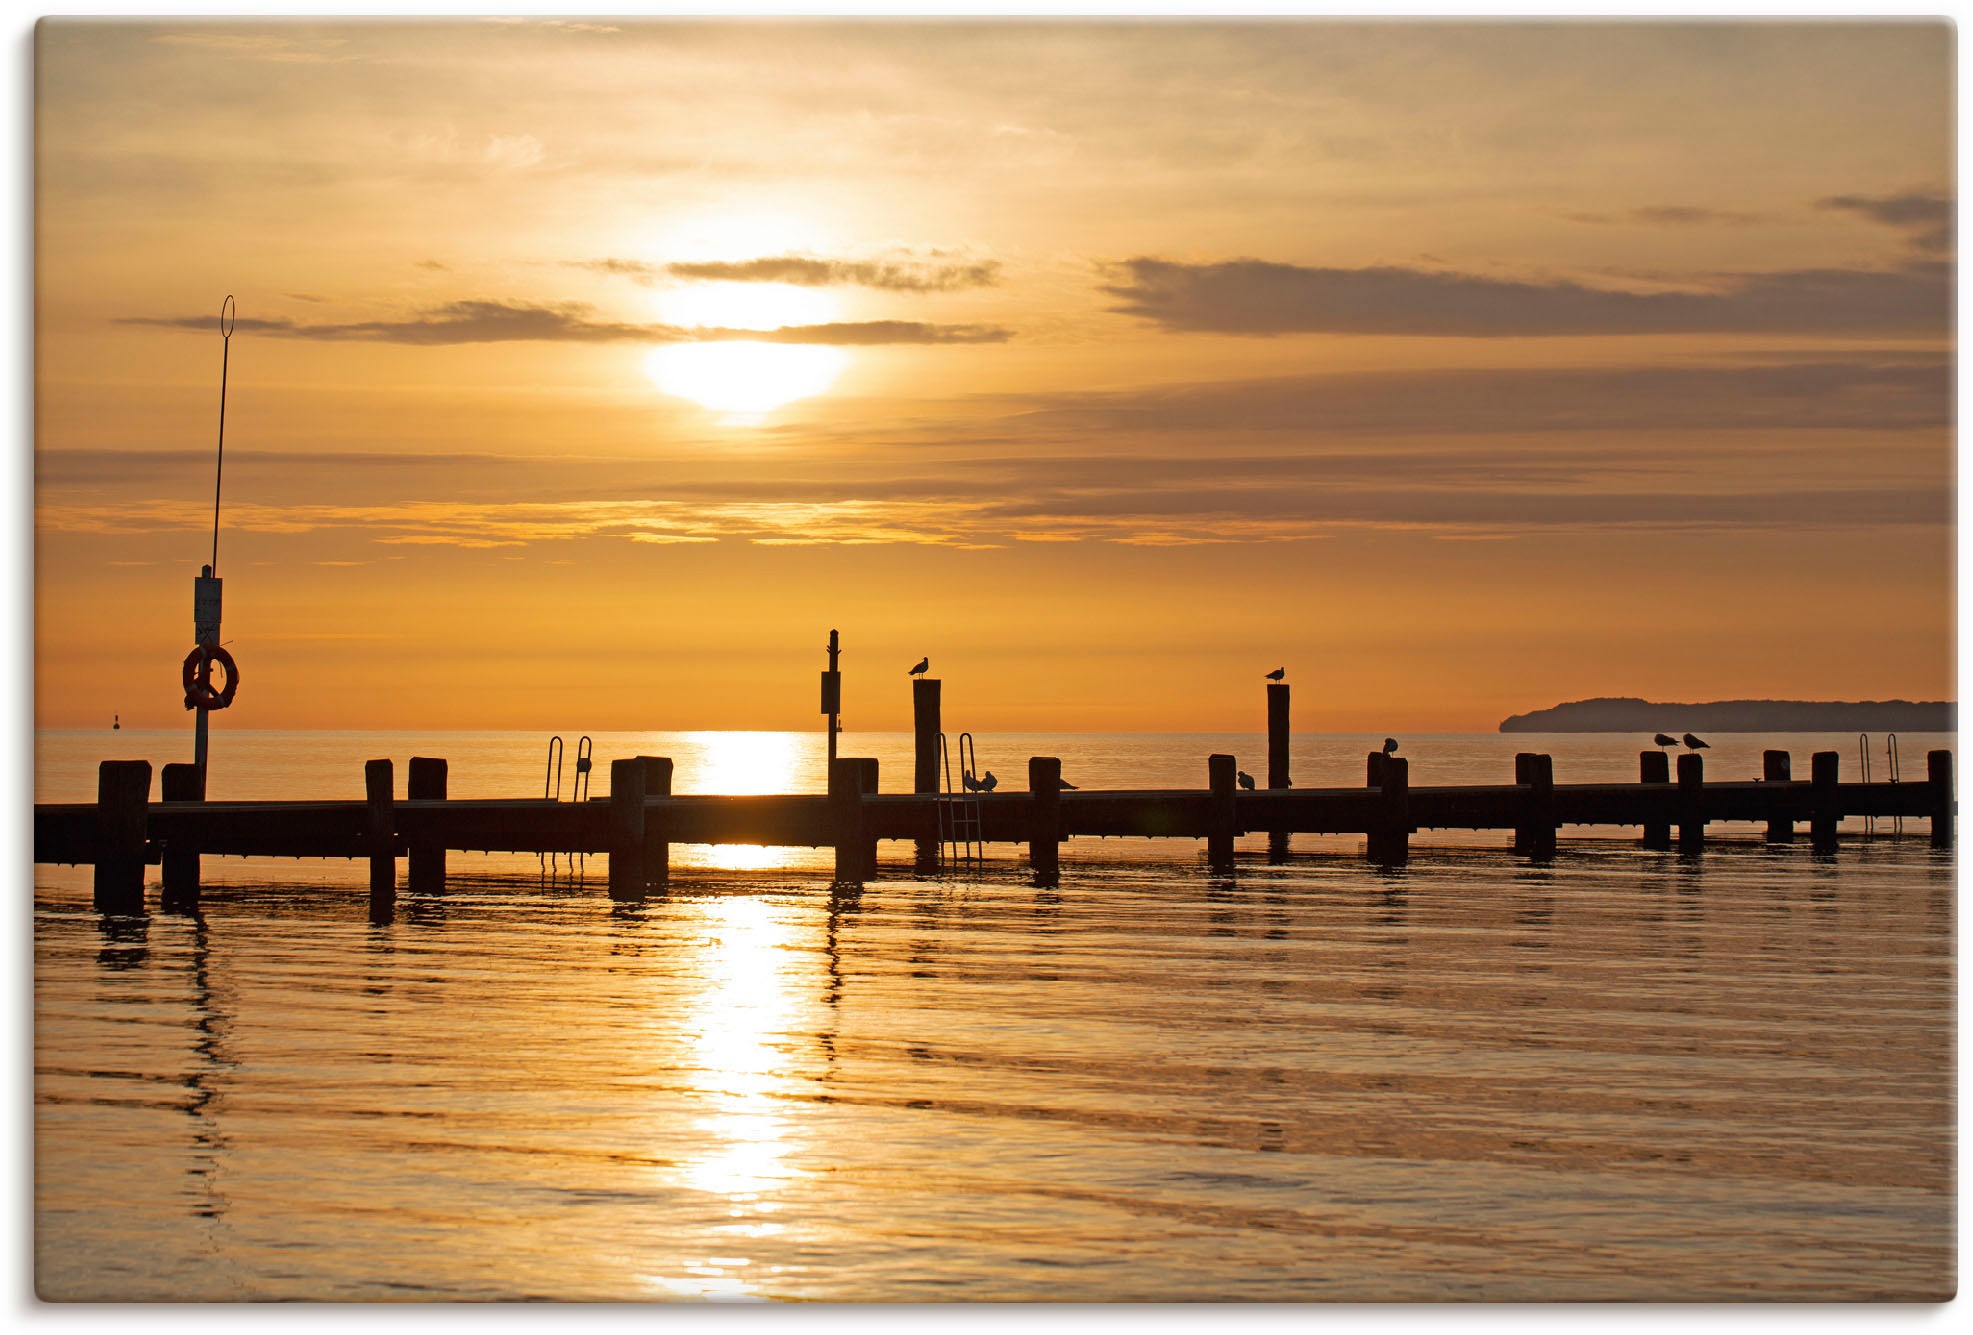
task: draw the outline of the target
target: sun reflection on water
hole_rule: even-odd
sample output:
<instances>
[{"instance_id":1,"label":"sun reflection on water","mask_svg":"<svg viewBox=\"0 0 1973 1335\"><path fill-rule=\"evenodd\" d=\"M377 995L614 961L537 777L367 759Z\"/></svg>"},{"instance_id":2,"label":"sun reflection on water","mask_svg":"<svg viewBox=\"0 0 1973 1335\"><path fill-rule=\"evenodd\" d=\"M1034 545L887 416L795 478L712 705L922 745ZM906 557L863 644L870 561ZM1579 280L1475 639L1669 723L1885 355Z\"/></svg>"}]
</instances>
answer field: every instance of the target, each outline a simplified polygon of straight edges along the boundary
<instances>
[{"instance_id":1,"label":"sun reflection on water","mask_svg":"<svg viewBox=\"0 0 1973 1335\"><path fill-rule=\"evenodd\" d=\"M799 736L784 732L693 734L690 740L704 747L693 762L692 792L735 795L783 793L798 791L802 756ZM695 847L689 860L696 865L722 870L755 871L783 869L794 865L797 851L779 847L727 844Z\"/></svg>"}]
</instances>

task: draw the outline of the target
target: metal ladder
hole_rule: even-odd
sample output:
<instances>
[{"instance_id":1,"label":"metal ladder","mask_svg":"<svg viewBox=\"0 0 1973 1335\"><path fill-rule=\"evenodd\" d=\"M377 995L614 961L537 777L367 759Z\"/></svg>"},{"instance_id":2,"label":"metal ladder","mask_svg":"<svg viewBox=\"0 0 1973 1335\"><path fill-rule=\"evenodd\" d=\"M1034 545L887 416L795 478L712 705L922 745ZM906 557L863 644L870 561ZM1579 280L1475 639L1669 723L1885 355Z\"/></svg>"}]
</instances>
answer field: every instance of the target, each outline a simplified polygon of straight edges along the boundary
<instances>
[{"instance_id":1,"label":"metal ladder","mask_svg":"<svg viewBox=\"0 0 1973 1335\"><path fill-rule=\"evenodd\" d=\"M1890 784L1900 783L1900 761L1897 734L1889 733L1886 740L1886 760ZM1868 733L1859 733L1860 779L1867 784L1872 780ZM1903 834L1902 814L1891 816L1893 835ZM1874 835L1877 817L1868 815L1864 818L1866 835Z\"/></svg>"},{"instance_id":2,"label":"metal ladder","mask_svg":"<svg viewBox=\"0 0 1973 1335\"><path fill-rule=\"evenodd\" d=\"M939 740L940 761L943 779L943 788L938 805L939 840L942 859L983 862L984 849L978 794L964 787L963 776L976 773L977 763L973 740L969 732L959 734L958 746L962 783L958 790L954 788L951 756L945 733L941 732Z\"/></svg>"},{"instance_id":3,"label":"metal ladder","mask_svg":"<svg viewBox=\"0 0 1973 1335\"><path fill-rule=\"evenodd\" d=\"M1894 785L1900 782L1900 767L1897 735L1893 732L1888 735L1886 745L1887 766L1889 771L1889 781ZM1893 833L1900 836L1903 832L1903 817L1901 813L1893 816Z\"/></svg>"}]
</instances>

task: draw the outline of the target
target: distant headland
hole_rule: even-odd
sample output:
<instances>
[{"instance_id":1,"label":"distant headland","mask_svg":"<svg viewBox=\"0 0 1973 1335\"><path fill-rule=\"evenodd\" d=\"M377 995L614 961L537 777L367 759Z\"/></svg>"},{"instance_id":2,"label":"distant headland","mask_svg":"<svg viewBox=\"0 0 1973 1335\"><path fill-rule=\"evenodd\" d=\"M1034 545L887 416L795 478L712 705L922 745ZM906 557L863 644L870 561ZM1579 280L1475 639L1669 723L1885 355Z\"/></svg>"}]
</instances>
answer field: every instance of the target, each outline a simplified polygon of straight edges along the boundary
<instances>
[{"instance_id":1,"label":"distant headland","mask_svg":"<svg viewBox=\"0 0 1973 1335\"><path fill-rule=\"evenodd\" d=\"M1737 700L1700 703L1658 703L1630 697L1605 697L1566 703L1505 718L1499 726L1499 732L1800 732L1873 731L1956 732L1956 703L1903 701L1829 702L1776 700Z\"/></svg>"}]
</instances>

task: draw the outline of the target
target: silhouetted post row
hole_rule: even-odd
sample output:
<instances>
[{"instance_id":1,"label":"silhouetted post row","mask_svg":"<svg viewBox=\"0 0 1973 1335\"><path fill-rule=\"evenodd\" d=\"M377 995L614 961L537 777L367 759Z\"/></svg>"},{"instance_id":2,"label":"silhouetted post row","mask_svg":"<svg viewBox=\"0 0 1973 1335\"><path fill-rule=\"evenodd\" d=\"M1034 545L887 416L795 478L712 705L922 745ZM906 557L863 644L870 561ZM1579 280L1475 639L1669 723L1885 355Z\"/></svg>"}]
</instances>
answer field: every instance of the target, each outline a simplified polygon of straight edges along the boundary
<instances>
[{"instance_id":1,"label":"silhouetted post row","mask_svg":"<svg viewBox=\"0 0 1973 1335\"><path fill-rule=\"evenodd\" d=\"M1640 783L1670 785L1670 763L1668 755L1662 750L1654 749L1640 752ZM1671 849L1670 823L1662 818L1646 819L1643 825L1642 846L1649 850L1664 851Z\"/></svg>"},{"instance_id":2,"label":"silhouetted post row","mask_svg":"<svg viewBox=\"0 0 1973 1335\"><path fill-rule=\"evenodd\" d=\"M1055 757L1032 757L1029 762L1029 786L1032 803L1029 826L1030 864L1038 883L1053 884L1059 880L1059 847L1062 837L1061 802L1061 760Z\"/></svg>"},{"instance_id":3,"label":"silhouetted post row","mask_svg":"<svg viewBox=\"0 0 1973 1335\"><path fill-rule=\"evenodd\" d=\"M1792 782L1792 762L1790 753L1785 750L1768 749L1763 752L1763 781L1774 783ZM1777 814L1768 819L1764 842L1775 844L1792 842L1794 838L1794 820L1787 815Z\"/></svg>"}]
</instances>

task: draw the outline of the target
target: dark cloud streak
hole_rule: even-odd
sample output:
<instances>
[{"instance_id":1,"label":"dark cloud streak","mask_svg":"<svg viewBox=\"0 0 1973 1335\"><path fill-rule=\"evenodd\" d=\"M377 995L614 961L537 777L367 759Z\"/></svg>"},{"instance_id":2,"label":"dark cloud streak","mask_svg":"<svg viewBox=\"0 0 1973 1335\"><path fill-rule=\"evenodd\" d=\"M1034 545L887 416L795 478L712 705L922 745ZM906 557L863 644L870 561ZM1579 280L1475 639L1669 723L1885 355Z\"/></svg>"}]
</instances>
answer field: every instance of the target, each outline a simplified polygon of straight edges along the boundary
<instances>
[{"instance_id":1,"label":"dark cloud streak","mask_svg":"<svg viewBox=\"0 0 1973 1335\"><path fill-rule=\"evenodd\" d=\"M738 261L677 262L662 264L616 258L566 262L569 266L624 277L648 286L664 276L689 280L785 284L804 287L857 286L889 291L921 293L938 292L993 286L999 281L1000 262L991 260L958 263L882 260L834 260L797 256L777 256Z\"/></svg>"}]
</instances>

